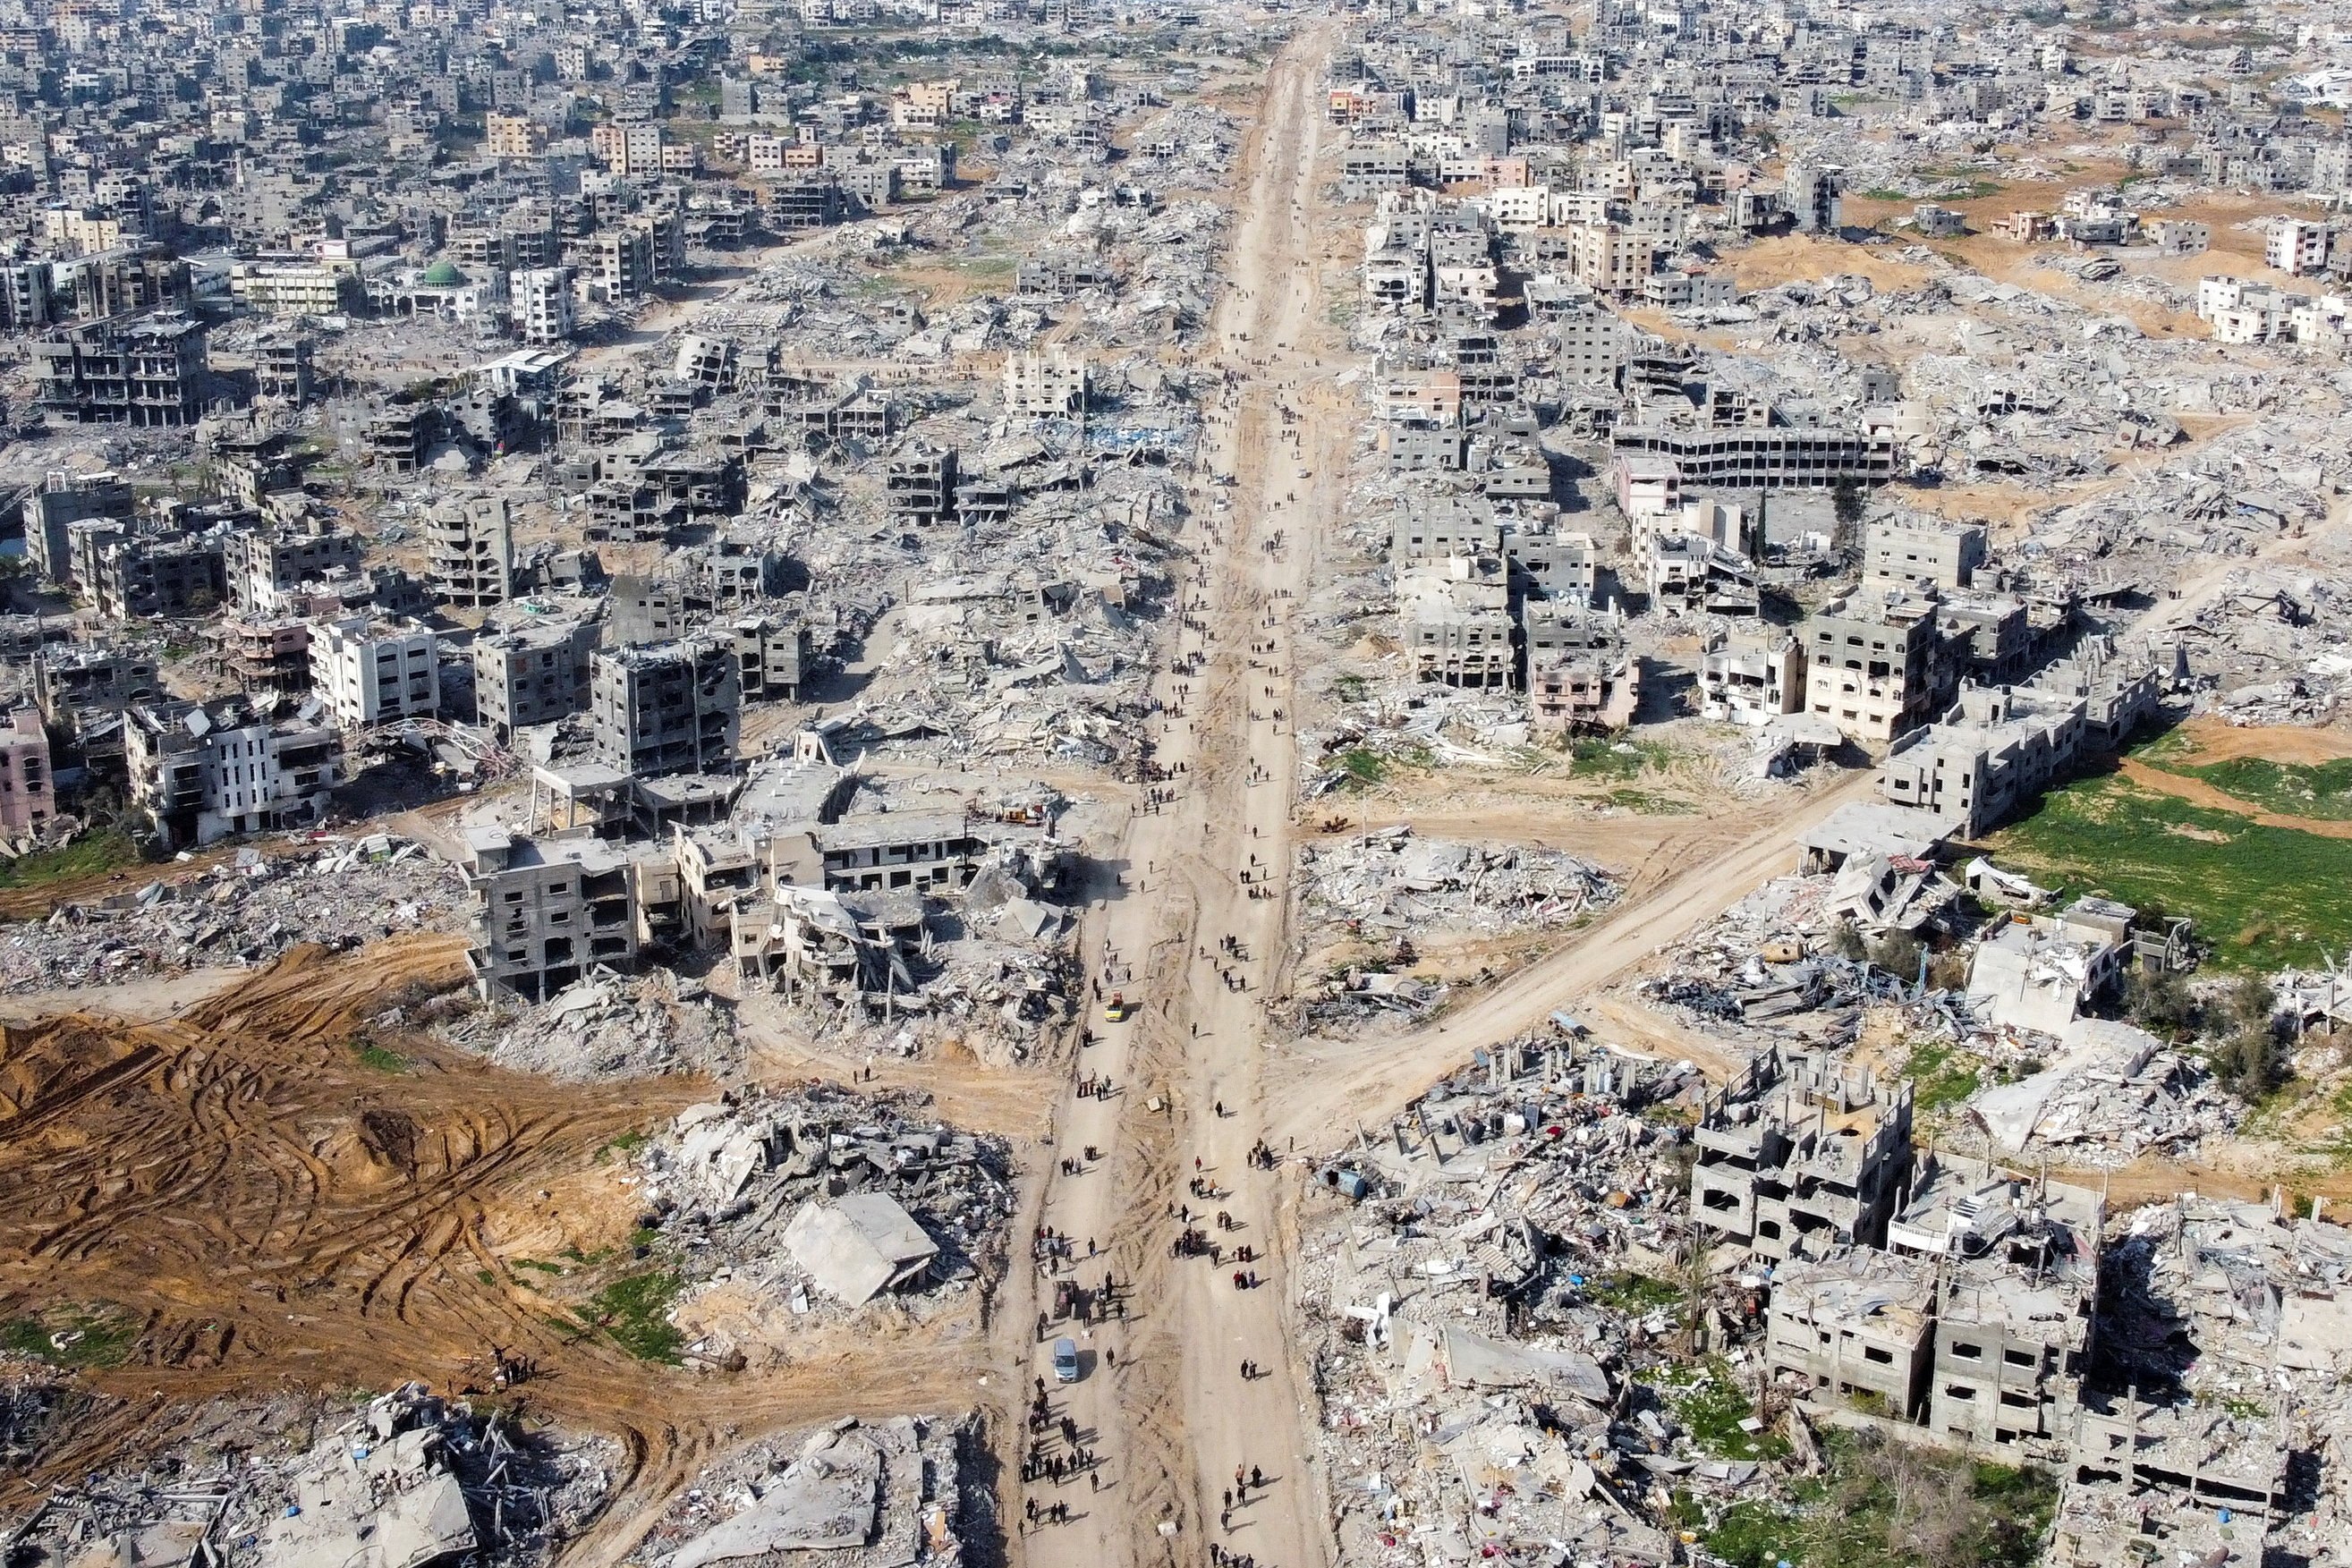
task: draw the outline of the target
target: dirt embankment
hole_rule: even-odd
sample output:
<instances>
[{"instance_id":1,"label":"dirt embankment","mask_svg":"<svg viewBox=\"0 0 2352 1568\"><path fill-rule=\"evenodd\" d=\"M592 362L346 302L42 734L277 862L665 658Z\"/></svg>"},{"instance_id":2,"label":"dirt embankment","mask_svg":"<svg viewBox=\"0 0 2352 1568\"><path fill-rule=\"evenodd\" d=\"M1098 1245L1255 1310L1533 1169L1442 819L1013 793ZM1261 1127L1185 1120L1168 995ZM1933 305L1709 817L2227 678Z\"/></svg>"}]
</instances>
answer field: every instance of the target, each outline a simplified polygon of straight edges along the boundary
<instances>
[{"instance_id":1,"label":"dirt embankment","mask_svg":"<svg viewBox=\"0 0 2352 1568\"><path fill-rule=\"evenodd\" d=\"M2195 768L2242 758L2253 758L2285 766L2315 766L2352 757L2352 732L2291 727L2235 727L2208 716L2189 720L2178 732L2192 749L2180 760ZM2173 796L2193 805L2244 817L2259 825L2304 831L2325 837L2352 839L2352 821L2276 812L2233 794L2209 780L2137 758L2126 758L2118 765L2123 777L2144 789Z\"/></svg>"},{"instance_id":2,"label":"dirt embankment","mask_svg":"<svg viewBox=\"0 0 2352 1568\"><path fill-rule=\"evenodd\" d=\"M816 1419L973 1403L978 1355L935 1334L852 1346L772 1375L710 1377L641 1361L555 1317L555 1304L509 1267L510 1249L625 1233L634 1220L626 1185L603 1173L613 1144L709 1092L695 1082L581 1086L508 1073L373 1020L404 1001L464 983L463 941L436 936L394 939L344 956L304 946L164 1023L69 1014L0 1035L0 1322L74 1305L108 1308L137 1323L126 1358L89 1378L108 1402L0 1488L0 1513L126 1445L147 1446L173 1405L288 1380L312 1388L379 1387L415 1377L453 1392L484 1380L493 1353L530 1358L540 1375L510 1398L621 1438L630 1465L599 1531L573 1549L587 1561L616 1561L634 1542L631 1527L726 1439Z\"/></svg>"}]
</instances>

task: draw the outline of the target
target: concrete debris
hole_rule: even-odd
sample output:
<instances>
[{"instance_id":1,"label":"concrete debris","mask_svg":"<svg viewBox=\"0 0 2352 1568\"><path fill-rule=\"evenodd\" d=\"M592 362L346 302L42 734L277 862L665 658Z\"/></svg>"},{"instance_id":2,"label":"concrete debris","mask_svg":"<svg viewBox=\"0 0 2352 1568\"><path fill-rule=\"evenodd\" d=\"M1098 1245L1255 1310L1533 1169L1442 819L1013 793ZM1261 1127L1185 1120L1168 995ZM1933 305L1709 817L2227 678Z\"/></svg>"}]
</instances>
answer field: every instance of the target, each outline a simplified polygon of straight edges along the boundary
<instances>
[{"instance_id":1,"label":"concrete debris","mask_svg":"<svg viewBox=\"0 0 2352 1568\"><path fill-rule=\"evenodd\" d=\"M1692 1240L1673 1124L1644 1117L1697 1083L1696 1071L1586 1043L1557 1029L1513 1041L1432 1091L1395 1124L1327 1154L1316 1187L1325 1195L1304 1236L1302 1291L1313 1322L1324 1457L1339 1506L1341 1546L1349 1560L1383 1561L1405 1548L1433 1560L1468 1560L1511 1541L1570 1536L1580 1558L1665 1560L1661 1479L1730 1494L1756 1466L1699 1448L1658 1377L1672 1371L1671 1341L1685 1321L1677 1286ZM1699 1320L1752 1315L1752 1292L1707 1283Z\"/></svg>"},{"instance_id":2,"label":"concrete debris","mask_svg":"<svg viewBox=\"0 0 2352 1568\"><path fill-rule=\"evenodd\" d=\"M710 996L701 984L668 970L656 969L633 977L600 971L582 978L544 1002L527 1006L511 999L490 1004L438 1027L440 1034L507 1069L572 1080L649 1077L686 1071L731 1079L742 1069L742 1050L730 1006Z\"/></svg>"},{"instance_id":3,"label":"concrete debris","mask_svg":"<svg viewBox=\"0 0 2352 1568\"><path fill-rule=\"evenodd\" d=\"M815 1086L789 1092L746 1091L685 1111L636 1156L645 1223L658 1229L688 1284L680 1318L696 1318L695 1296L722 1284L751 1289L764 1302L795 1301L795 1312L853 1311L881 1295L912 1306L989 1287L1001 1276L1013 1198L1008 1147L1001 1138L959 1132L924 1114L928 1098L906 1090L868 1094ZM688 1345L689 1364L719 1364L755 1348L721 1327Z\"/></svg>"},{"instance_id":4,"label":"concrete debris","mask_svg":"<svg viewBox=\"0 0 2352 1568\"><path fill-rule=\"evenodd\" d=\"M201 967L258 964L301 942L327 940L348 944L404 932L459 929L471 901L459 877L417 844L384 832L358 837L306 838L266 854L250 848L197 875L160 878L99 900L60 904L45 922L13 924L0 938L0 989L14 993L101 984Z\"/></svg>"},{"instance_id":5,"label":"concrete debris","mask_svg":"<svg viewBox=\"0 0 2352 1568\"><path fill-rule=\"evenodd\" d=\"M762 1440L730 1454L684 1489L625 1560L638 1568L710 1568L719 1564L754 1563L773 1568L909 1568L961 1563L967 1540L993 1516L993 1502L971 1459L985 1443L977 1420L902 1416L872 1424L848 1418L812 1433Z\"/></svg>"},{"instance_id":6,"label":"concrete debris","mask_svg":"<svg viewBox=\"0 0 2352 1568\"><path fill-rule=\"evenodd\" d=\"M2213 1083L2200 1063L2163 1046L2156 1038L2120 1021L2080 1018L2066 1029L2059 1055L2039 1072L1981 1089L1969 1098L1966 1108L1988 1134L1994 1151L2012 1156L2050 1158L2071 1164L2117 1166L2151 1151L2177 1160L2194 1157L2202 1140L2232 1132L2245 1113L2243 1104Z\"/></svg>"},{"instance_id":7,"label":"concrete debris","mask_svg":"<svg viewBox=\"0 0 2352 1568\"><path fill-rule=\"evenodd\" d=\"M205 1562L228 1568L311 1568L329 1563L373 1568L416 1568L462 1562L529 1568L544 1563L602 1508L623 1459L618 1443L548 1429L526 1432L505 1414L483 1414L411 1385L368 1401L356 1412L285 1399L263 1405L227 1400L197 1409L174 1432L172 1454L144 1469L100 1469L52 1491L44 1506L12 1536L12 1556L30 1568L121 1568Z\"/></svg>"},{"instance_id":8,"label":"concrete debris","mask_svg":"<svg viewBox=\"0 0 2352 1568\"><path fill-rule=\"evenodd\" d=\"M1552 929L1572 924L1614 901L1616 885L1602 869L1570 854L1539 848L1474 845L1421 837L1402 825L1326 846L1301 849L1299 871L1307 913L1320 923L1339 925L1351 934L1378 939L1408 935L1423 941L1461 934Z\"/></svg>"}]
</instances>

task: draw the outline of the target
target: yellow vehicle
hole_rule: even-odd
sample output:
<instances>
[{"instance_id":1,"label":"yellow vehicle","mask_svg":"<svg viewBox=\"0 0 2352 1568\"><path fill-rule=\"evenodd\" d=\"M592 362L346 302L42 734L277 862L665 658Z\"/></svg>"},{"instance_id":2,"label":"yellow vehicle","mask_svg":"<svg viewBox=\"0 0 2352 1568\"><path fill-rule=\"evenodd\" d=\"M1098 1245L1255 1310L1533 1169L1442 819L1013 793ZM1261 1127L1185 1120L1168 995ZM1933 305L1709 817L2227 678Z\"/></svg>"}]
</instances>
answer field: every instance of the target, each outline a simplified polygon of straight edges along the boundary
<instances>
[{"instance_id":1,"label":"yellow vehicle","mask_svg":"<svg viewBox=\"0 0 2352 1568\"><path fill-rule=\"evenodd\" d=\"M1104 1009L1104 1017L1108 1023L1118 1023L1125 1021L1132 1010L1132 1005L1127 1001L1122 993L1114 993L1106 1004Z\"/></svg>"}]
</instances>

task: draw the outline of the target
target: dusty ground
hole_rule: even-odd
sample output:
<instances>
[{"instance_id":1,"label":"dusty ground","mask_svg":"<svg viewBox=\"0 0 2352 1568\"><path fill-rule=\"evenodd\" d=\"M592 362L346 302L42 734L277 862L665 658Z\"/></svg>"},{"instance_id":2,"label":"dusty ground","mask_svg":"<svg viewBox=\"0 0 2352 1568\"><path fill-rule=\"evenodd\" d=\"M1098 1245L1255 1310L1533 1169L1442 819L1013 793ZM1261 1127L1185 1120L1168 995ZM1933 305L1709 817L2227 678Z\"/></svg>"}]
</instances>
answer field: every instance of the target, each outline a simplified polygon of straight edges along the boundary
<instances>
[{"instance_id":1,"label":"dusty ground","mask_svg":"<svg viewBox=\"0 0 2352 1568\"><path fill-rule=\"evenodd\" d=\"M2261 809L2206 781L2161 769L2134 758L2124 758L2117 764L2122 776L2142 788L2168 794L2198 806L2242 816L2260 825L2290 829L2325 837L2352 838L2352 821L2282 814Z\"/></svg>"},{"instance_id":2,"label":"dusty ground","mask_svg":"<svg viewBox=\"0 0 2352 1568\"><path fill-rule=\"evenodd\" d=\"M640 1523L722 1441L832 1415L970 1406L989 1396L971 1323L939 1325L919 1336L850 1341L772 1375L714 1380L635 1360L603 1339L561 1329L519 1256L612 1248L634 1222L634 1207L609 1147L708 1092L695 1082L586 1086L519 1077L366 1024L406 990L444 988L463 979L462 944L436 936L392 941L345 957L303 947L161 1023L75 1014L7 1030L0 1053L0 1184L15 1199L0 1218L0 1320L70 1303L116 1308L140 1325L129 1359L91 1377L112 1404L0 1486L0 1514L148 1431L173 1405L289 1376L314 1387L373 1387L412 1376L454 1391L480 1379L494 1348L540 1364L521 1402L623 1438L629 1460L611 1511L576 1552L582 1562L617 1561Z\"/></svg>"},{"instance_id":3,"label":"dusty ground","mask_svg":"<svg viewBox=\"0 0 2352 1568\"><path fill-rule=\"evenodd\" d=\"M173 1016L252 977L253 971L239 967L193 970L178 976L151 976L110 985L53 991L19 993L0 998L0 1024L35 1024L63 1013L76 1012L133 1023L151 1023Z\"/></svg>"},{"instance_id":4,"label":"dusty ground","mask_svg":"<svg viewBox=\"0 0 2352 1568\"><path fill-rule=\"evenodd\" d=\"M2285 765L2311 766L2352 757L2352 729L2291 727L2237 727L2209 716L2189 719L2176 731L2195 748L2189 761L2204 764L2252 757Z\"/></svg>"}]
</instances>

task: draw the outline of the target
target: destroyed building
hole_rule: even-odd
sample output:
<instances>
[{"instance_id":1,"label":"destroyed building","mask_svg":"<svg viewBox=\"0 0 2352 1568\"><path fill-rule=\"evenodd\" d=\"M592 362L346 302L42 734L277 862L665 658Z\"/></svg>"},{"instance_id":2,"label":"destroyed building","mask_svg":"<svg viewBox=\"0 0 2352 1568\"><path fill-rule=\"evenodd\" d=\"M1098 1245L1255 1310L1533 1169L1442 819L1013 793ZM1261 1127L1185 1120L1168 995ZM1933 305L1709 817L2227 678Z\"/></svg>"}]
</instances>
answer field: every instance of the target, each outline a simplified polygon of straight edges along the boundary
<instances>
[{"instance_id":1,"label":"destroyed building","mask_svg":"<svg viewBox=\"0 0 2352 1568\"><path fill-rule=\"evenodd\" d=\"M535 1002L551 997L598 966L626 973L635 967L639 938L635 873L627 853L597 839L533 841L488 827L467 831L468 881L481 903L478 940L468 953L477 983L485 998L511 994Z\"/></svg>"},{"instance_id":2,"label":"destroyed building","mask_svg":"<svg viewBox=\"0 0 2352 1568\"><path fill-rule=\"evenodd\" d=\"M1772 1259L1817 1257L1838 1246L1881 1247L1910 1166L1913 1089L1907 1080L1889 1085L1833 1058L1785 1053L1776 1048L1758 1055L1737 1079L1708 1096L1694 1135L1699 1154L1691 1174L1692 1213L1696 1222Z\"/></svg>"},{"instance_id":3,"label":"destroyed building","mask_svg":"<svg viewBox=\"0 0 2352 1568\"><path fill-rule=\"evenodd\" d=\"M323 819L342 772L343 753L340 735L322 716L274 718L245 697L226 697L202 704L174 699L131 704L126 710L125 747L133 802L149 814L168 844L208 843L225 836L314 824Z\"/></svg>"},{"instance_id":4,"label":"destroyed building","mask_svg":"<svg viewBox=\"0 0 2352 1568\"><path fill-rule=\"evenodd\" d=\"M436 500L427 516L425 529L428 549L426 570L429 588L442 602L460 607L483 607L504 602L512 591L514 552L510 510L506 498L493 496L459 496Z\"/></svg>"},{"instance_id":5,"label":"destroyed building","mask_svg":"<svg viewBox=\"0 0 2352 1568\"><path fill-rule=\"evenodd\" d=\"M551 618L502 631L484 630L472 645L473 692L479 722L501 743L512 743L519 730L552 723L587 709L590 701L591 663L597 643L597 625L586 618Z\"/></svg>"},{"instance_id":6,"label":"destroyed building","mask_svg":"<svg viewBox=\"0 0 2352 1568\"><path fill-rule=\"evenodd\" d=\"M589 712L596 757L607 765L632 775L720 772L732 763L740 730L740 664L732 646L713 638L599 652L591 656Z\"/></svg>"},{"instance_id":7,"label":"destroyed building","mask_svg":"<svg viewBox=\"0 0 2352 1568\"><path fill-rule=\"evenodd\" d=\"M1957 686L1957 673L1935 619L1932 602L1896 596L1878 601L1837 601L1808 618L1801 629L1806 647L1807 693L1812 713L1831 719L1850 737L1864 742L1885 742L1916 728L1949 705Z\"/></svg>"},{"instance_id":8,"label":"destroyed building","mask_svg":"<svg viewBox=\"0 0 2352 1568\"><path fill-rule=\"evenodd\" d=\"M1814 1388L1900 1419L1912 1419L1927 1404L1934 1359L1936 1294L1935 1270L1915 1260L1870 1249L1843 1248L1815 1257L1796 1257L1775 1270L1766 1336L1766 1363L1772 1374L1792 1375Z\"/></svg>"},{"instance_id":9,"label":"destroyed building","mask_svg":"<svg viewBox=\"0 0 2352 1568\"><path fill-rule=\"evenodd\" d=\"M2105 1206L2100 1194L2043 1179L2031 1179L1980 1161L1931 1151L1922 1156L1904 1206L1890 1223L1887 1246L1897 1253L1937 1260L1933 1363L1921 1419L1931 1430L1987 1452L2017 1452L2049 1462L2062 1459L2074 1440L2082 1385L2091 1370Z\"/></svg>"}]
</instances>

